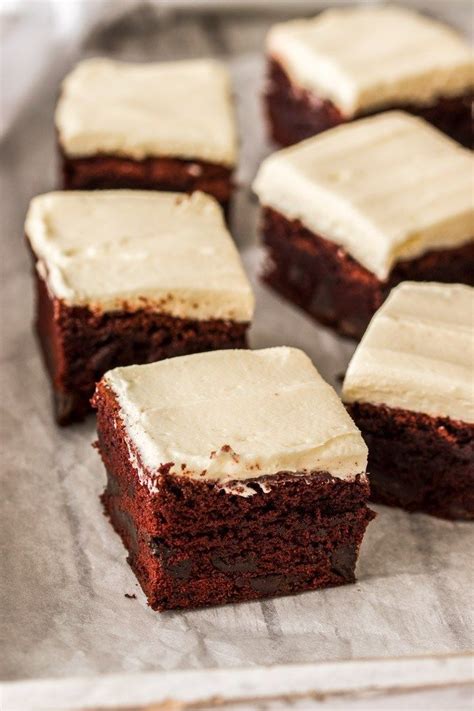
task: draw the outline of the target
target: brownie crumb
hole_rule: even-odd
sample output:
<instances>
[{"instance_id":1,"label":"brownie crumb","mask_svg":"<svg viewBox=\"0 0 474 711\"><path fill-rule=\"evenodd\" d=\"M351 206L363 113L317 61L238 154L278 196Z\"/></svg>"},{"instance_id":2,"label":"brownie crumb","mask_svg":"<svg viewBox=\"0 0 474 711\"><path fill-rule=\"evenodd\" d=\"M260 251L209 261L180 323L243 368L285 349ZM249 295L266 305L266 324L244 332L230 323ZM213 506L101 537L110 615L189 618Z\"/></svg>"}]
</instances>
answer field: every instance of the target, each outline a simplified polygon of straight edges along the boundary
<instances>
[{"instance_id":1,"label":"brownie crumb","mask_svg":"<svg viewBox=\"0 0 474 711\"><path fill-rule=\"evenodd\" d=\"M281 64L270 57L267 70L267 87L265 93L265 104L269 133L273 142L281 146L291 145L341 124L347 120L338 107L332 102L304 89L296 88ZM472 133L471 112L472 92L469 90L460 95L451 97L442 96L433 104L426 106L409 103L396 103L384 106L383 110L395 109L402 110L424 119L467 148L472 148ZM370 110L361 114L356 118L372 115L379 112Z\"/></svg>"},{"instance_id":2,"label":"brownie crumb","mask_svg":"<svg viewBox=\"0 0 474 711\"><path fill-rule=\"evenodd\" d=\"M232 168L204 161L199 162L169 157L151 157L140 160L135 160L129 157L97 155L79 158L67 156L59 145L63 188L67 190L122 189L156 190L189 193L200 190L211 195L228 211L234 185L232 173ZM184 196L176 199L178 205L185 200Z\"/></svg>"},{"instance_id":3,"label":"brownie crumb","mask_svg":"<svg viewBox=\"0 0 474 711\"><path fill-rule=\"evenodd\" d=\"M386 505L400 507L408 511L419 511L450 520L474 520L474 469L472 465L474 454L474 425L448 418L431 416L425 413L417 413L399 408L357 402L346 405L349 413L361 431L369 450L368 469L370 476L372 501Z\"/></svg>"},{"instance_id":4,"label":"brownie crumb","mask_svg":"<svg viewBox=\"0 0 474 711\"><path fill-rule=\"evenodd\" d=\"M237 463L241 460L239 456L232 448L229 444L224 444L221 448L221 452L230 454L231 458Z\"/></svg>"},{"instance_id":5,"label":"brownie crumb","mask_svg":"<svg viewBox=\"0 0 474 711\"><path fill-rule=\"evenodd\" d=\"M125 593L124 596L125 597L128 599L137 599L137 596L134 594Z\"/></svg>"},{"instance_id":6,"label":"brownie crumb","mask_svg":"<svg viewBox=\"0 0 474 711\"><path fill-rule=\"evenodd\" d=\"M261 278L277 292L306 312L317 321L335 330L341 335L358 340L362 337L371 319L393 288L403 281L434 281L474 285L472 265L474 260L474 245L472 241L456 247L429 251L416 258L398 261L392 270L387 280L380 280L347 253L325 237L309 230L298 220L290 220L271 208L264 208L262 219L262 236L267 258Z\"/></svg>"},{"instance_id":7,"label":"brownie crumb","mask_svg":"<svg viewBox=\"0 0 474 711\"><path fill-rule=\"evenodd\" d=\"M57 423L64 425L84 419L91 409L90 399L94 392L95 384L107 370L116 367L151 362L186 354L231 348L245 348L247 344L246 333L249 324L213 318L205 321L179 318L144 307L136 311L127 309L110 312L97 312L91 307L70 305L50 294L45 281L36 274L37 306L37 330L43 351L51 361L54 399ZM63 364L63 351L68 356Z\"/></svg>"}]
</instances>

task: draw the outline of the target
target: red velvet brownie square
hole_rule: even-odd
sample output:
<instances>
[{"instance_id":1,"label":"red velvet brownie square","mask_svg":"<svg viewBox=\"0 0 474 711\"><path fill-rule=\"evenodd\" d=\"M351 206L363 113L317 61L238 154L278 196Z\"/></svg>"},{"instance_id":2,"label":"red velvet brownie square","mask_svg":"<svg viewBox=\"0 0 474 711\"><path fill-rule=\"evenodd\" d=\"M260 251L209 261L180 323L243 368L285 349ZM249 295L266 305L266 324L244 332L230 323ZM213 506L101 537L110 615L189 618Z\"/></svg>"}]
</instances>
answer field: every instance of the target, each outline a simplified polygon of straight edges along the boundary
<instances>
[{"instance_id":1,"label":"red velvet brownie square","mask_svg":"<svg viewBox=\"0 0 474 711\"><path fill-rule=\"evenodd\" d=\"M279 145L290 145L339 124L362 116L396 108L421 116L465 146L472 146L473 128L471 109L474 81L473 60L468 44L449 27L405 8L385 7L332 8L313 18L296 20L276 25L270 30L267 39L268 73L265 101L271 136Z\"/></svg>"},{"instance_id":2,"label":"red velvet brownie square","mask_svg":"<svg viewBox=\"0 0 474 711\"><path fill-rule=\"evenodd\" d=\"M215 60L196 60L165 63L137 64L123 63L108 59L94 58L82 62L65 78L56 112L56 124L62 163L64 189L96 189L125 188L190 192L200 190L214 196L224 207L228 206L232 191L232 172L236 164L236 130L231 99L230 80L224 65Z\"/></svg>"},{"instance_id":3,"label":"red velvet brownie square","mask_svg":"<svg viewBox=\"0 0 474 711\"><path fill-rule=\"evenodd\" d=\"M37 288L37 331L54 392L56 416L60 425L82 419L89 410L95 384L108 369L121 365L150 362L173 356L215 349L245 347L247 329L253 313L253 295L232 239L225 225L221 208L213 198L198 191L191 195L121 190L117 191L56 192L36 197L31 203L26 222L26 233L34 257Z\"/></svg>"},{"instance_id":4,"label":"red velvet brownie square","mask_svg":"<svg viewBox=\"0 0 474 711\"><path fill-rule=\"evenodd\" d=\"M422 284L406 282L396 288L372 320L350 363L343 386L343 399L369 447L369 467L372 497L378 502L451 519L474 519L474 289L463 285Z\"/></svg>"},{"instance_id":5,"label":"red velvet brownie square","mask_svg":"<svg viewBox=\"0 0 474 711\"><path fill-rule=\"evenodd\" d=\"M404 280L474 283L474 207L472 197L473 158L471 153L422 120L401 112L388 112L376 116L354 121L275 153L264 160L257 175L254 187L263 208L262 233L267 256L264 278L276 290L321 322L348 336L360 338L373 315L394 286Z\"/></svg>"},{"instance_id":6,"label":"red velvet brownie square","mask_svg":"<svg viewBox=\"0 0 474 711\"><path fill-rule=\"evenodd\" d=\"M110 370L99 383L93 401L97 410L98 448L109 477L103 500L107 514L128 551L128 559L153 609L162 610L213 605L294 593L353 582L357 555L367 525L374 515L366 506L369 490L365 472L367 452L363 440L333 389L323 381L306 355L295 349L283 347L256 351L223 351L182 357L147 365Z\"/></svg>"}]
</instances>

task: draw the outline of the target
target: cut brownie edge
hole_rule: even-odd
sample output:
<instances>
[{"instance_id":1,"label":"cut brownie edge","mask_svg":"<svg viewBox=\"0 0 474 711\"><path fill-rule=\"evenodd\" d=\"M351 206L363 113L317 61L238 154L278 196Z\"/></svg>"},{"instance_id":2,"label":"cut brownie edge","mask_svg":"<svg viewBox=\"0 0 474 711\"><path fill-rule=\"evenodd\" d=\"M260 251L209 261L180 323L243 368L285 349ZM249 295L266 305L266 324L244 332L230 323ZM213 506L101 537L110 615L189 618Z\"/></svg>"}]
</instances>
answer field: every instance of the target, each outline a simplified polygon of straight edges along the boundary
<instances>
[{"instance_id":1,"label":"cut brownie edge","mask_svg":"<svg viewBox=\"0 0 474 711\"><path fill-rule=\"evenodd\" d=\"M323 324L333 328L342 335L358 339L362 336L370 320L394 286L405 280L422 281L433 281L474 285L474 241L467 242L459 247L428 252L414 259L398 261L386 281L382 281L353 258L340 246L305 228L299 220L288 220L283 214L264 206L262 214L262 233L263 243L267 250L267 258L262 277L271 287Z\"/></svg>"},{"instance_id":2,"label":"cut brownie edge","mask_svg":"<svg viewBox=\"0 0 474 711\"><path fill-rule=\"evenodd\" d=\"M398 506L412 512L423 512L447 519L474 520L474 425L453 420L446 417L437 417L382 405L356 402L345 406L361 431L369 450L369 465L372 501L392 506Z\"/></svg>"},{"instance_id":3,"label":"cut brownie edge","mask_svg":"<svg viewBox=\"0 0 474 711\"><path fill-rule=\"evenodd\" d=\"M271 137L276 144L283 146L291 145L348 121L388 110L400 109L424 119L461 144L469 148L473 147L474 128L471 113L471 107L474 96L472 92L453 97L439 97L435 103L426 106L422 105L400 104L381 107L375 110L361 113L349 119L329 100L317 96L313 93L293 83L278 60L271 57L268 62L267 83L264 98L268 124Z\"/></svg>"},{"instance_id":4,"label":"cut brownie edge","mask_svg":"<svg viewBox=\"0 0 474 711\"><path fill-rule=\"evenodd\" d=\"M108 487L102 497L105 510L112 524L128 551L128 561L135 573L152 607L158 610L203 606L256 599L355 582L355 568L359 547L367 525L373 516L372 512L364 506L326 521L326 526L316 526L309 520L298 528L271 526L265 530L249 524L249 543L242 536L242 525L226 527L226 534L212 545L195 542L190 534L185 545L179 546L167 538L153 537L142 533L138 522L119 496L114 496ZM238 536L239 544L234 543Z\"/></svg>"},{"instance_id":5,"label":"cut brownie edge","mask_svg":"<svg viewBox=\"0 0 474 711\"><path fill-rule=\"evenodd\" d=\"M200 607L261 599L347 584L355 582L354 571L358 553L358 544L350 545L345 542L329 551L320 554L314 553L314 563L296 564L292 559L285 568L280 564L274 569L270 566L266 572L261 566L256 572L250 572L249 568L253 568L255 559L250 557L230 558L226 548L218 549L205 558L198 556L191 557L183 552L179 555L156 557L156 543L137 543L135 547L130 544L136 536L133 526L118 509L109 509L105 503L106 512L128 551L127 560L138 580L152 609L159 611ZM195 571L202 569L203 563L211 561L215 570L207 576L194 577Z\"/></svg>"},{"instance_id":6,"label":"cut brownie edge","mask_svg":"<svg viewBox=\"0 0 474 711\"><path fill-rule=\"evenodd\" d=\"M45 282L36 272L37 308L36 329L46 366L52 381L57 424L63 425L82 420L91 410L90 402L96 383L107 370L118 366L147 363L179 355L218 349L247 347L247 336L248 323L220 320L201 320L183 319L145 309L134 311L116 311L96 313L85 307L71 306L50 294Z\"/></svg>"},{"instance_id":7,"label":"cut brownie edge","mask_svg":"<svg viewBox=\"0 0 474 711\"><path fill-rule=\"evenodd\" d=\"M135 471L124 477L123 473L113 474L106 466L107 476L106 496L119 501L121 506L150 538L166 539L176 548L199 549L210 549L223 542L233 545L233 532L239 528L239 539L252 549L254 545L252 538L257 531L262 540L268 538L270 528L278 529L281 535L291 537L295 530L312 530L312 536L326 536L329 528L346 517L350 520L354 512L364 507L368 492L367 482L347 482L345 487L337 487L325 477L320 477L318 471L307 477L287 474L282 476L274 475L266 478L274 485L252 497L244 497L226 492L217 482L208 482L175 475L164 475L158 479L158 492L152 494L139 481ZM99 451L103 454L103 448L99 440ZM315 492L323 493L319 499Z\"/></svg>"},{"instance_id":8,"label":"cut brownie edge","mask_svg":"<svg viewBox=\"0 0 474 711\"><path fill-rule=\"evenodd\" d=\"M140 478L140 457L126 431L115 394L101 381L93 398L97 413L99 439L98 447L108 474L108 483L102 499L106 511L129 553L128 559L152 607L158 610L204 606L280 595L353 582L358 550L367 525L375 514L367 508L368 484L365 476L356 475L353 480L336 479L327 474L315 472L308 476L299 476L283 473L255 478L255 495L245 496L230 493L218 482L163 473L148 478L153 481L152 491Z\"/></svg>"},{"instance_id":9,"label":"cut brownie edge","mask_svg":"<svg viewBox=\"0 0 474 711\"><path fill-rule=\"evenodd\" d=\"M73 157L65 155L60 147L60 157L62 168L62 189L69 190L120 189L153 190L190 193L200 191L210 194L228 211L233 190L232 170L227 167L203 161L164 157L152 157L141 160L111 155L98 155L87 157Z\"/></svg>"}]
</instances>

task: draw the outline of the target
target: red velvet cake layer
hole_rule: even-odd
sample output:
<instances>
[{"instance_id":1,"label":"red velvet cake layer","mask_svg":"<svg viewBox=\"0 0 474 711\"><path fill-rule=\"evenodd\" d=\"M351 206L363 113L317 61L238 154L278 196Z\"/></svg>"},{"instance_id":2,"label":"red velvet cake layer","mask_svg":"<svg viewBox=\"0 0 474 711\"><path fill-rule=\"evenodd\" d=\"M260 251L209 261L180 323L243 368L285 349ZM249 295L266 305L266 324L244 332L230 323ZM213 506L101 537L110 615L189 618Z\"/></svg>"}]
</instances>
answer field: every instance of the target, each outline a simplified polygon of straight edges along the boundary
<instances>
[{"instance_id":1,"label":"red velvet cake layer","mask_svg":"<svg viewBox=\"0 0 474 711\"><path fill-rule=\"evenodd\" d=\"M50 294L44 281L36 273L37 297L36 328L53 387L57 423L63 425L85 418L90 410L90 399L94 391L95 384L107 370L118 366L147 363L175 356L226 348L243 348L247 346L246 334L249 324L222 320L194 320L178 318L146 309L135 311L118 311L95 313L86 307L70 306Z\"/></svg>"},{"instance_id":2,"label":"red velvet cake layer","mask_svg":"<svg viewBox=\"0 0 474 711\"><path fill-rule=\"evenodd\" d=\"M419 511L449 519L474 520L474 425L461 422L442 417L434 417L401 409L362 403L354 403L347 406L348 411L361 431L369 450L368 470L370 474L371 497L374 501L393 506L399 506L409 511Z\"/></svg>"},{"instance_id":3,"label":"red velvet cake layer","mask_svg":"<svg viewBox=\"0 0 474 711\"><path fill-rule=\"evenodd\" d=\"M232 170L223 166L206 162L163 157L138 160L116 156L99 155L90 157L74 158L61 153L62 171L62 187L68 190L123 189L157 190L190 193L198 190L209 194L216 198L223 207L228 208L233 191Z\"/></svg>"},{"instance_id":4,"label":"red velvet cake layer","mask_svg":"<svg viewBox=\"0 0 474 711\"><path fill-rule=\"evenodd\" d=\"M349 255L343 248L305 228L299 220L291 221L270 208L263 208L262 235L268 258L262 278L277 291L322 323L333 328L343 335L358 339L362 336L371 318L395 285L405 280L422 281L433 281L474 285L474 241L457 248L429 252L415 259L398 262L386 282L380 280Z\"/></svg>"},{"instance_id":5,"label":"red velvet cake layer","mask_svg":"<svg viewBox=\"0 0 474 711\"><path fill-rule=\"evenodd\" d=\"M345 122L347 120L335 105L329 100L323 99L304 89L293 84L283 68L276 60L270 58L268 66L267 83L264 98L270 133L272 140L282 146L291 145ZM356 118L394 109L399 109L421 117L466 147L473 147L474 125L471 112L473 95L469 93L458 97L440 97L435 104L428 106L407 105L403 104L386 106L377 111L358 114Z\"/></svg>"},{"instance_id":6,"label":"red velvet cake layer","mask_svg":"<svg viewBox=\"0 0 474 711\"><path fill-rule=\"evenodd\" d=\"M130 459L130 451L140 467L140 458L121 420L119 407L114 394L101 382L94 397L94 405L98 411L98 447L108 474L108 484L103 497L105 509L128 551L128 559L152 607L158 610L194 607L263 598L353 582L358 550L367 525L374 515L367 507L368 485L358 477L349 481L316 472L309 476L297 476L285 473L244 481L254 495L243 496L230 493L217 482L169 474L170 464L151 474L142 467L142 482ZM154 484L149 488L143 477L148 477Z\"/></svg>"}]
</instances>

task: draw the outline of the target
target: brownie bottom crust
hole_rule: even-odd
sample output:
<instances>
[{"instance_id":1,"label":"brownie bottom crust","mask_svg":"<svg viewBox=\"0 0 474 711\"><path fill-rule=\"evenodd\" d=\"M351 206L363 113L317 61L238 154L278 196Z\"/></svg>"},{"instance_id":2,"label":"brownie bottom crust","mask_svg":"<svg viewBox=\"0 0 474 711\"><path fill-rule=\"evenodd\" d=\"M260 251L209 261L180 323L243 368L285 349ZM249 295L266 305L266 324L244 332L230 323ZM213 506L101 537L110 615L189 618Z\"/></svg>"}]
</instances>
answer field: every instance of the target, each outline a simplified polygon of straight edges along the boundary
<instances>
[{"instance_id":1,"label":"brownie bottom crust","mask_svg":"<svg viewBox=\"0 0 474 711\"><path fill-rule=\"evenodd\" d=\"M71 306L50 295L43 279L36 275L37 295L36 330L53 389L55 414L58 424L63 425L82 420L91 410L90 399L93 395L96 383L108 369L120 366L148 363L171 357L219 349L247 347L247 335L248 323L219 320L195 320L178 318L146 309L135 311L121 310L97 313L86 307Z\"/></svg>"},{"instance_id":2,"label":"brownie bottom crust","mask_svg":"<svg viewBox=\"0 0 474 711\"><path fill-rule=\"evenodd\" d=\"M370 474L371 497L373 501L392 506L397 506L412 512L423 512L447 519L474 520L474 425L452 420L385 406L357 402L347 406L348 411L361 431L369 450L368 470Z\"/></svg>"},{"instance_id":3,"label":"brownie bottom crust","mask_svg":"<svg viewBox=\"0 0 474 711\"><path fill-rule=\"evenodd\" d=\"M294 85L280 64L271 58L268 63L267 82L264 98L266 112L271 137L274 142L282 146L290 145L310 137L347 121L343 114L331 101L321 98L306 90ZM389 110L399 109L423 118L436 127L466 147L473 148L474 125L471 110L474 94L470 92L456 97L440 97L433 105L421 106L409 104L398 104L388 105L372 112L362 113L354 118L360 118Z\"/></svg>"},{"instance_id":4,"label":"brownie bottom crust","mask_svg":"<svg viewBox=\"0 0 474 711\"><path fill-rule=\"evenodd\" d=\"M232 171L227 167L207 162L162 157L137 160L115 156L103 155L81 158L69 157L60 152L62 168L62 185L65 190L126 189L156 190L191 193L198 190L212 195L228 211L233 188Z\"/></svg>"},{"instance_id":5,"label":"brownie bottom crust","mask_svg":"<svg viewBox=\"0 0 474 711\"><path fill-rule=\"evenodd\" d=\"M289 220L271 208L264 208L262 215L262 236L267 256L262 278L274 289L323 324L331 327L342 335L358 339L362 336L370 320L394 286L405 280L422 281L433 281L474 285L474 240L457 248L428 252L415 259L398 262L386 281L382 281L352 258L343 248L305 228L299 220Z\"/></svg>"},{"instance_id":6,"label":"brownie bottom crust","mask_svg":"<svg viewBox=\"0 0 474 711\"><path fill-rule=\"evenodd\" d=\"M354 582L357 556L366 527L375 514L367 508L368 484L358 477L353 481L343 481L321 473L305 476L296 476L285 473L245 481L248 496L232 494L218 483L169 474L169 464L153 474L148 473L153 486L147 486L130 463L129 447L139 463L139 456L127 436L114 395L101 383L93 399L98 411L98 448L107 471L108 483L102 499L106 512L128 551L128 560L152 608L156 610L183 609L283 595Z\"/></svg>"}]
</instances>

